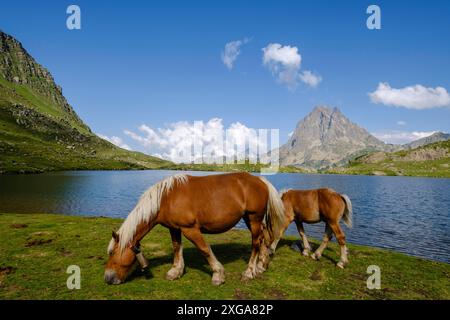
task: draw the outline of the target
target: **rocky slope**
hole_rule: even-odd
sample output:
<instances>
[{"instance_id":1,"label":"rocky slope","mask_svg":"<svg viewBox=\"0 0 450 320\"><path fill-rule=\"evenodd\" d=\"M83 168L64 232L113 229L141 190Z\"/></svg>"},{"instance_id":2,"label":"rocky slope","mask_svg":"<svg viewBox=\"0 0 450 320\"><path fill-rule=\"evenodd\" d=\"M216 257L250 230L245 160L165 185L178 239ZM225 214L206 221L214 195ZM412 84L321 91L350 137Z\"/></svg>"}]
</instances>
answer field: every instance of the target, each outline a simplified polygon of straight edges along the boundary
<instances>
[{"instance_id":1,"label":"rocky slope","mask_svg":"<svg viewBox=\"0 0 450 320\"><path fill-rule=\"evenodd\" d=\"M322 169L344 164L357 156L377 150L389 151L397 149L395 146L386 144L373 136L368 132L345 117L337 107L333 109L323 106L319 106L314 108L312 112L299 122L295 130L289 139L287 143L280 148L280 163L284 166L294 166L307 168Z\"/></svg>"},{"instance_id":2,"label":"rocky slope","mask_svg":"<svg viewBox=\"0 0 450 320\"><path fill-rule=\"evenodd\" d=\"M429 144L410 150L403 150L389 153L385 152L378 152L362 156L350 162L348 166L332 169L330 173L364 174L373 175L396 175L417 176L440 177L445 177L450 178L450 140L446 140Z\"/></svg>"},{"instance_id":3,"label":"rocky slope","mask_svg":"<svg viewBox=\"0 0 450 320\"><path fill-rule=\"evenodd\" d=\"M40 65L32 58L18 41L0 30L0 172L38 172L50 170L83 169L112 169L153 168L168 165L167 161L135 152L130 152L117 147L93 134L90 129L78 116L62 94L62 90L55 82L49 71Z\"/></svg>"},{"instance_id":4,"label":"rocky slope","mask_svg":"<svg viewBox=\"0 0 450 320\"><path fill-rule=\"evenodd\" d=\"M412 143L404 144L402 147L405 149L413 149L433 143L443 141L449 140L450 138L450 134L445 133L441 132L435 132L435 133L427 137L422 138L411 142Z\"/></svg>"}]
</instances>

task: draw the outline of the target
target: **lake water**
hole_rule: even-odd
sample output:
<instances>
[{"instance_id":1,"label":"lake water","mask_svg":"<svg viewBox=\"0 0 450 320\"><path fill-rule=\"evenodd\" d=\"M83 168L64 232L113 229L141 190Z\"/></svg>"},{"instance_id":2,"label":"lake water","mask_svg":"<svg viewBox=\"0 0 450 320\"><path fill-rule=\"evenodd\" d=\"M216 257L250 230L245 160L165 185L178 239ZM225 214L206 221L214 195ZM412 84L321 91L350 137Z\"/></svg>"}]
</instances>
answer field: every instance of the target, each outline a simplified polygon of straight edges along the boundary
<instances>
[{"instance_id":1,"label":"lake water","mask_svg":"<svg viewBox=\"0 0 450 320\"><path fill-rule=\"evenodd\" d=\"M295 174L279 174L267 176L277 189L289 188L302 189L329 187L346 194L351 198L354 210L354 229L345 229L348 242L352 243L392 249L401 252L426 258L450 263L450 179L398 177ZM0 212L33 213L58 213L70 215L125 217L134 206L143 191L156 182L175 173L172 171L92 171L60 172L35 175L0 175ZM308 235L321 239L324 228L323 223L313 225L306 225L305 228ZM293 223L288 230L288 234L298 234ZM212 174L203 172L188 172L194 175Z\"/></svg>"}]
</instances>

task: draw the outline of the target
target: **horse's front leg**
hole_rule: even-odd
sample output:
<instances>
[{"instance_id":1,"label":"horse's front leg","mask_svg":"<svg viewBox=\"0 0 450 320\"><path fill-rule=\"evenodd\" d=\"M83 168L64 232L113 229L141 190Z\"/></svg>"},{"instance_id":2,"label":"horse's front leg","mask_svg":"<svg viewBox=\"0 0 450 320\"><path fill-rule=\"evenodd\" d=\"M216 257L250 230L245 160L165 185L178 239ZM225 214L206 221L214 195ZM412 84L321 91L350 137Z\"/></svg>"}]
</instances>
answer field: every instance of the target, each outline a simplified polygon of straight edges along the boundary
<instances>
[{"instance_id":1,"label":"horse's front leg","mask_svg":"<svg viewBox=\"0 0 450 320\"><path fill-rule=\"evenodd\" d=\"M258 257L260 256L263 239L263 234L262 225L261 221L253 221L256 219L252 216L243 217L251 231L252 239L252 250L247 269L246 269L242 275L242 280L246 280L253 279L256 275L258 273L265 271L266 267L265 262L266 264L266 260L257 265L258 261ZM264 258L268 259L267 247L264 244Z\"/></svg>"},{"instance_id":2,"label":"horse's front leg","mask_svg":"<svg viewBox=\"0 0 450 320\"><path fill-rule=\"evenodd\" d=\"M213 271L212 282L213 285L219 285L225 282L224 269L221 263L217 259L213 253L209 245L205 241L199 229L194 227L195 228L183 228L182 231L186 238L190 240L201 252L205 257L210 265Z\"/></svg>"},{"instance_id":3,"label":"horse's front leg","mask_svg":"<svg viewBox=\"0 0 450 320\"><path fill-rule=\"evenodd\" d=\"M297 228L303 244L303 248L302 255L308 257L311 249L310 245L305 232L304 230L303 223L300 221L295 220Z\"/></svg>"},{"instance_id":4,"label":"horse's front leg","mask_svg":"<svg viewBox=\"0 0 450 320\"><path fill-rule=\"evenodd\" d=\"M166 279L170 280L174 280L179 278L183 275L184 271L184 265L183 252L181 234L181 230L177 229L169 228L170 231L174 253L174 259L172 267L166 274Z\"/></svg>"}]
</instances>

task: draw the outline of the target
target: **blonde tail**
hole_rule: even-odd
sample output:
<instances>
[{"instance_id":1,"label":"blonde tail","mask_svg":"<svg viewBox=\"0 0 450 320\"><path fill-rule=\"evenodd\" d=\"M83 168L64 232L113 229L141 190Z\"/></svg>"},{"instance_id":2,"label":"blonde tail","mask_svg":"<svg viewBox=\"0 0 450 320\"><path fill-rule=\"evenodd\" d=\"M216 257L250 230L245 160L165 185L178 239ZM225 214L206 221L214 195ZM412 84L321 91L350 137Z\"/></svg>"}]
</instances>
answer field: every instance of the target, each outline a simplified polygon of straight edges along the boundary
<instances>
[{"instance_id":1,"label":"blonde tail","mask_svg":"<svg viewBox=\"0 0 450 320\"><path fill-rule=\"evenodd\" d=\"M266 185L268 189L269 194L269 198L267 204L267 211L264 220L264 236L267 246L270 246L274 240L278 240L282 236L282 232L284 228L284 206L278 193L274 186L266 179L263 177L259 177Z\"/></svg>"},{"instance_id":2,"label":"blonde tail","mask_svg":"<svg viewBox=\"0 0 450 320\"><path fill-rule=\"evenodd\" d=\"M352 204L350 199L347 195L343 194L341 196L345 203L345 207L346 206L344 211L343 218L344 223L350 228L352 228L353 224L353 220L352 216L353 216L352 208Z\"/></svg>"}]
</instances>

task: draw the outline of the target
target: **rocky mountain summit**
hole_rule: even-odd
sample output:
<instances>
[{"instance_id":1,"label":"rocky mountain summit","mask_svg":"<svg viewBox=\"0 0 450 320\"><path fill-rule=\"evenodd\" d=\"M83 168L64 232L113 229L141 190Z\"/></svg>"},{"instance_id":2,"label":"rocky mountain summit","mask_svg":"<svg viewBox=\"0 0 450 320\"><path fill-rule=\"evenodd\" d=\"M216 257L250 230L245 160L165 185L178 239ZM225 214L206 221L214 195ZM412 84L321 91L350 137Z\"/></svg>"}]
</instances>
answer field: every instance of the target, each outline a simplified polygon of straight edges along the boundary
<instances>
[{"instance_id":1,"label":"rocky mountain summit","mask_svg":"<svg viewBox=\"0 0 450 320\"><path fill-rule=\"evenodd\" d=\"M21 43L11 36L5 33L0 30L0 76L6 80L15 84L24 85L40 96L46 97L56 107L61 109L57 111L65 112L65 116L76 122L86 130L90 130L82 121L78 116L62 94L62 88L55 84L53 77L48 70L36 62L33 58L23 47Z\"/></svg>"},{"instance_id":2,"label":"rocky mountain summit","mask_svg":"<svg viewBox=\"0 0 450 320\"><path fill-rule=\"evenodd\" d=\"M297 124L297 126L287 143L280 148L280 163L284 166L294 166L317 169L323 169L346 163L351 159L366 153L373 151L391 151L395 149L395 146L386 144L373 136L365 129L352 122L346 117L342 113L338 108L331 108L324 106L316 106L313 111Z\"/></svg>"}]
</instances>

